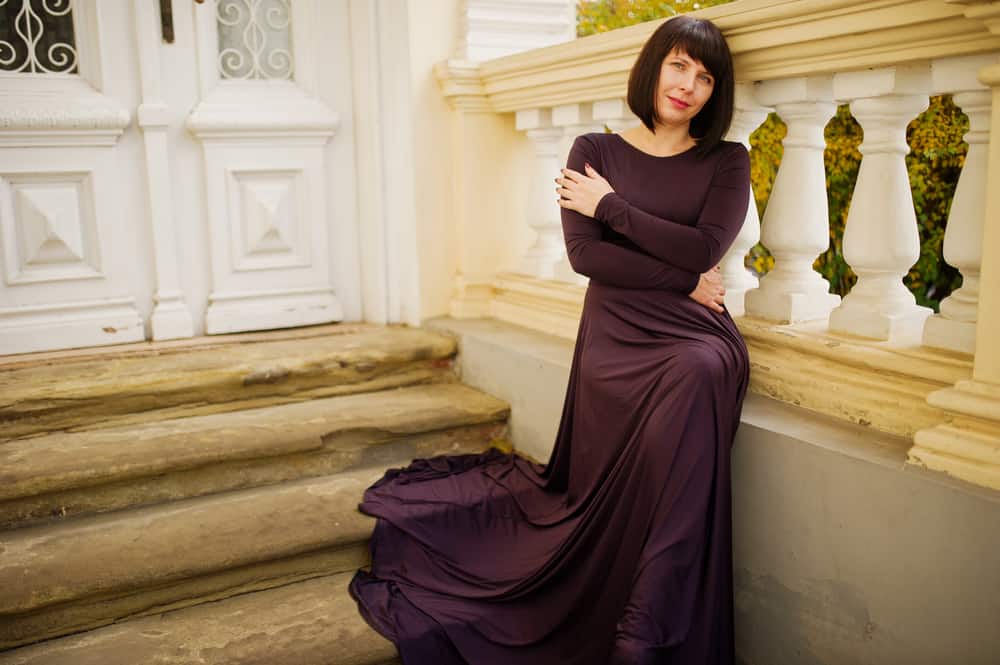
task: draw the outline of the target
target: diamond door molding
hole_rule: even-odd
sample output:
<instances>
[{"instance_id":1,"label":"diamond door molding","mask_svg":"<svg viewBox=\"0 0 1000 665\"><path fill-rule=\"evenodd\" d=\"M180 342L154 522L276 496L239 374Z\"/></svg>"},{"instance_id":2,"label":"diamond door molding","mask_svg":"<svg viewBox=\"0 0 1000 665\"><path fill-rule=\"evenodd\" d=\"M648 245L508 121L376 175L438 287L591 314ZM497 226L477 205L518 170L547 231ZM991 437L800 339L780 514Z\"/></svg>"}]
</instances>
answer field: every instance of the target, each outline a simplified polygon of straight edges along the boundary
<instances>
[{"instance_id":1,"label":"diamond door molding","mask_svg":"<svg viewBox=\"0 0 1000 665\"><path fill-rule=\"evenodd\" d=\"M0 174L0 180L3 184L4 211L0 221L5 252L4 261L6 284L13 285L56 280L101 278L100 263L91 179L87 173L58 174Z\"/></svg>"},{"instance_id":2,"label":"diamond door molding","mask_svg":"<svg viewBox=\"0 0 1000 665\"><path fill-rule=\"evenodd\" d=\"M276 3L288 11L288 22L279 22L276 29L286 30L281 43L290 45L291 63L271 78L260 73L240 79L219 64L232 45L227 41L220 46L219 30L236 17L225 9L243 4L210 0L195 8L195 17L201 101L188 117L187 128L201 143L205 162L207 206L212 265L212 285L205 321L207 333L211 334L315 324L340 320L344 313L333 288L329 260L329 212L324 185L325 175L324 150L338 125L338 115L316 98L317 81L314 56L317 42L314 0Z\"/></svg>"}]
</instances>

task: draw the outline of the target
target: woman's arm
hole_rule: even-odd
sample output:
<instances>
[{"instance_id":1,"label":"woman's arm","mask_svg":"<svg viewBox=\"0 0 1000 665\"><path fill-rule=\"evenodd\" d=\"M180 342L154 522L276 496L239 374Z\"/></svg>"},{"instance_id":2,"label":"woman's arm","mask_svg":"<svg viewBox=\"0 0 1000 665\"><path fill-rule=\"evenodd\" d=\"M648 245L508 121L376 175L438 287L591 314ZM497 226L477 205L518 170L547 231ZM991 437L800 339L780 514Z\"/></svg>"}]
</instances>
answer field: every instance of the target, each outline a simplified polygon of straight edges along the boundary
<instances>
[{"instance_id":1,"label":"woman's arm","mask_svg":"<svg viewBox=\"0 0 1000 665\"><path fill-rule=\"evenodd\" d=\"M705 204L695 225L690 226L657 217L631 205L624 198L613 192L604 195L597 205L594 217L627 237L648 253L664 262L695 273L706 272L719 263L737 236L745 219L750 194L748 153L742 144L735 144L723 158L710 184Z\"/></svg>"},{"instance_id":2,"label":"woman's arm","mask_svg":"<svg viewBox=\"0 0 1000 665\"><path fill-rule=\"evenodd\" d=\"M699 273L668 265L654 258L602 240L601 224L594 219L567 208L562 208L561 213L562 224L569 262L576 272L608 285L624 288L667 290L687 294L691 293L699 283ZM586 163L602 166L596 146L587 136L579 136L574 142L567 161L568 168L582 172Z\"/></svg>"}]
</instances>

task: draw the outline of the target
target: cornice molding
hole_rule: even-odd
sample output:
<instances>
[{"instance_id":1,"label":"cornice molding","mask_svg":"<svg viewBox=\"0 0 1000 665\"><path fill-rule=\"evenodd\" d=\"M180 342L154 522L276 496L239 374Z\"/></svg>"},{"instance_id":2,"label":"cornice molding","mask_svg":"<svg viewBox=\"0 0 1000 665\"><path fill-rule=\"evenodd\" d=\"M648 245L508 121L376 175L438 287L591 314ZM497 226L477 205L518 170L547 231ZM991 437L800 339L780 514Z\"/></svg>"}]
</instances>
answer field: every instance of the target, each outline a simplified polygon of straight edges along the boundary
<instances>
[{"instance_id":1,"label":"cornice molding","mask_svg":"<svg viewBox=\"0 0 1000 665\"><path fill-rule=\"evenodd\" d=\"M129 112L109 99L95 92L72 94L62 92L23 94L8 90L0 94L0 144L10 147L19 146L53 145L114 145L130 121Z\"/></svg>"},{"instance_id":2,"label":"cornice molding","mask_svg":"<svg viewBox=\"0 0 1000 665\"><path fill-rule=\"evenodd\" d=\"M449 60L436 64L434 71L443 95L453 109L480 112L492 112L482 81L479 65L475 62L460 60Z\"/></svg>"},{"instance_id":3,"label":"cornice molding","mask_svg":"<svg viewBox=\"0 0 1000 665\"><path fill-rule=\"evenodd\" d=\"M742 0L692 13L713 20L724 30L733 51L739 81L752 81L830 73L928 60L934 58L1000 50L1000 34L993 33L987 19L997 2L969 6L943 0ZM481 63L479 81L493 111L507 112L623 96L630 67L645 40L665 18Z\"/></svg>"}]
</instances>

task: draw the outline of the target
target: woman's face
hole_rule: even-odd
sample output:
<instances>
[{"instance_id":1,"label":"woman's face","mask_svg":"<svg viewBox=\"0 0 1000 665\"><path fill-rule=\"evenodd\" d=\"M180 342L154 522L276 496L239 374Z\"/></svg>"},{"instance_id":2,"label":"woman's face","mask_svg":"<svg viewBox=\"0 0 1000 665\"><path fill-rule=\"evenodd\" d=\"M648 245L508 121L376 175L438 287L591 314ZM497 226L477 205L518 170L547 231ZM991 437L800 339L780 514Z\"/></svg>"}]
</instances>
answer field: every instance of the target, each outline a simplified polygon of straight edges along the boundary
<instances>
[{"instance_id":1,"label":"woman's face","mask_svg":"<svg viewBox=\"0 0 1000 665\"><path fill-rule=\"evenodd\" d=\"M656 108L660 123L666 125L686 125L700 112L711 96L715 83L714 78L700 61L695 60L682 51L675 48L667 55L661 66L656 102Z\"/></svg>"}]
</instances>

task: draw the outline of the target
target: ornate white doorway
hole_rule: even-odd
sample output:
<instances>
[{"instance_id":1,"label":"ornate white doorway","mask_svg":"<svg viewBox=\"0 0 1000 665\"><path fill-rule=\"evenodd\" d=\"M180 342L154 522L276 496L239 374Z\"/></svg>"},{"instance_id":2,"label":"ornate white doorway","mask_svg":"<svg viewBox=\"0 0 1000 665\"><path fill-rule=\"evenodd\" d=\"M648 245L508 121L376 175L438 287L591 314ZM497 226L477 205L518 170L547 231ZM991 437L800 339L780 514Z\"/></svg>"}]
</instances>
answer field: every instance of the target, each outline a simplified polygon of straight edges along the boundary
<instances>
[{"instance_id":1,"label":"ornate white doorway","mask_svg":"<svg viewBox=\"0 0 1000 665\"><path fill-rule=\"evenodd\" d=\"M0 354L313 324L360 316L354 150L349 131L352 107L348 0L137 0L0 0Z\"/></svg>"}]
</instances>

